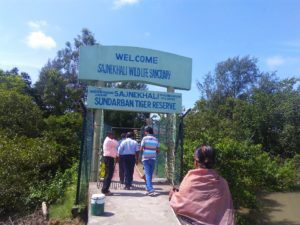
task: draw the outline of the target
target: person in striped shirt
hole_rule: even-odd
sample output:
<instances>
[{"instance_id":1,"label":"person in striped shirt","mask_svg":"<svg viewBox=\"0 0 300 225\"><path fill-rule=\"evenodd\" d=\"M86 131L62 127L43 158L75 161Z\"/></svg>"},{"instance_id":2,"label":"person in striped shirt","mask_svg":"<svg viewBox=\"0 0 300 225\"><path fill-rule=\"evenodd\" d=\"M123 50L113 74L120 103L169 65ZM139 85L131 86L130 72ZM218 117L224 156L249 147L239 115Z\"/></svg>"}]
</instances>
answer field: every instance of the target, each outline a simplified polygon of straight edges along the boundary
<instances>
[{"instance_id":1,"label":"person in striped shirt","mask_svg":"<svg viewBox=\"0 0 300 225\"><path fill-rule=\"evenodd\" d=\"M159 148L159 143L156 137L153 136L153 128L148 126L144 129L145 135L143 138L141 142L141 147L140 149L142 153L142 160L144 168L146 180L146 185L147 195L152 196L156 195L155 194L154 189L152 185L152 177L155 166L156 157L157 153L159 153L160 149Z\"/></svg>"}]
</instances>

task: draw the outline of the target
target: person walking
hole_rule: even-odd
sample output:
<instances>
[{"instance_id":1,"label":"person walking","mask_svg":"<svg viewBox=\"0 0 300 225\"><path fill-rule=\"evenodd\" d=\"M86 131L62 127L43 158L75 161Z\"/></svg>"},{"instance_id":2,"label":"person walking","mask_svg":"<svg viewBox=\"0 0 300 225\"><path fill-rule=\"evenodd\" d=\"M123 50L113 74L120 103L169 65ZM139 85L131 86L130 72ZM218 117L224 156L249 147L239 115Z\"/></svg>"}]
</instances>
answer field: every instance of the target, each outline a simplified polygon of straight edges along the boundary
<instances>
[{"instance_id":1,"label":"person walking","mask_svg":"<svg viewBox=\"0 0 300 225\"><path fill-rule=\"evenodd\" d=\"M108 133L107 131L107 136L104 141L103 146L103 155L105 166L105 176L104 178L102 190L101 190L103 194L108 195L112 195L112 194L109 190L114 171L115 159L117 155L117 153L118 141L114 139L113 133L110 130Z\"/></svg>"},{"instance_id":2,"label":"person walking","mask_svg":"<svg viewBox=\"0 0 300 225\"><path fill-rule=\"evenodd\" d=\"M144 131L145 135L142 140L141 143L142 160L144 168L146 181L146 190L147 190L146 194L150 196L155 196L155 192L152 183L152 179L153 173L155 166L156 156L160 151L159 147L159 143L156 137L153 136L153 128L149 126L147 126Z\"/></svg>"},{"instance_id":3,"label":"person walking","mask_svg":"<svg viewBox=\"0 0 300 225\"><path fill-rule=\"evenodd\" d=\"M138 142L133 139L133 135L134 136L132 132L128 132L126 135L126 139L125 140L121 142L120 146L118 148L118 154L120 158L121 168L122 168L124 172L124 176L125 188L126 190L130 190L132 186L133 179L134 167L135 163L138 162L139 151Z\"/></svg>"},{"instance_id":4,"label":"person walking","mask_svg":"<svg viewBox=\"0 0 300 225\"><path fill-rule=\"evenodd\" d=\"M120 183L123 184L124 184L124 170L122 165L123 163L120 157L118 157L119 171L119 175ZM119 141L119 147L120 145L126 138L126 133L121 133L121 139Z\"/></svg>"}]
</instances>

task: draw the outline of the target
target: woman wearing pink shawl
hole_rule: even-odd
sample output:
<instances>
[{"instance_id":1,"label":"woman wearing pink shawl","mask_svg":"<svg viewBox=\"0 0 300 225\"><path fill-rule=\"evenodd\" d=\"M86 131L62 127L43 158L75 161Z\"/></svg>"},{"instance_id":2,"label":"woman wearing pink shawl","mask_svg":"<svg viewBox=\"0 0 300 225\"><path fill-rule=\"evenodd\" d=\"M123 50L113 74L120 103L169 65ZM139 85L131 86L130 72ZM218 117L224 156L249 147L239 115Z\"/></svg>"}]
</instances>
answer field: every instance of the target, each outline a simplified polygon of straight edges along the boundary
<instances>
[{"instance_id":1,"label":"woman wearing pink shawl","mask_svg":"<svg viewBox=\"0 0 300 225\"><path fill-rule=\"evenodd\" d=\"M190 170L184 178L180 185L179 190L173 189L170 193L170 204L177 215L191 219L191 224L208 225L234 225L234 211L230 191L226 180L219 175L215 170L211 169L215 161L215 151L209 146L202 146L197 150L198 154L199 168Z\"/></svg>"}]
</instances>

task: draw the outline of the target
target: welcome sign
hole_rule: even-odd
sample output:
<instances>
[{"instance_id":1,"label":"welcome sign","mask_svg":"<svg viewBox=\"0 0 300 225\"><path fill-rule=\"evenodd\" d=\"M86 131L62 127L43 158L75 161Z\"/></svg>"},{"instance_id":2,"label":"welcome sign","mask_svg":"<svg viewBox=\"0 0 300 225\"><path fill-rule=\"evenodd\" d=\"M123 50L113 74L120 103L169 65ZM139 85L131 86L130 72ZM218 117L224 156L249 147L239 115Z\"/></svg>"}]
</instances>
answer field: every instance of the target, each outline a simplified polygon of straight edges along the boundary
<instances>
[{"instance_id":1,"label":"welcome sign","mask_svg":"<svg viewBox=\"0 0 300 225\"><path fill-rule=\"evenodd\" d=\"M117 46L107 46L96 45L92 46L84 46L80 47L79 62L79 79L86 80L119 81L133 81L142 82L167 87L173 87L178 89L189 90L191 89L192 59L174 54L155 50L135 47Z\"/></svg>"},{"instance_id":2,"label":"welcome sign","mask_svg":"<svg viewBox=\"0 0 300 225\"><path fill-rule=\"evenodd\" d=\"M107 88L103 88L90 86L88 87L87 104L88 108L100 109L104 109L124 111L152 112L161 113L180 113L182 110L182 97L180 93L157 92L151 91L146 91L127 89Z\"/></svg>"}]
</instances>

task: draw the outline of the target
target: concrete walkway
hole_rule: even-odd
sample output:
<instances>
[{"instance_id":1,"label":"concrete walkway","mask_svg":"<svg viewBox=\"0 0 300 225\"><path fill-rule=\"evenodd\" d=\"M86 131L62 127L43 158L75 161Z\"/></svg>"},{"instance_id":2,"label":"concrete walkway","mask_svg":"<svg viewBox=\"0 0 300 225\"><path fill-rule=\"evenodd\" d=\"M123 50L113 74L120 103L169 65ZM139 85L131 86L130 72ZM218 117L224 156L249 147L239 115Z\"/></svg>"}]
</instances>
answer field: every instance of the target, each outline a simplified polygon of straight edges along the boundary
<instances>
[{"instance_id":1,"label":"concrete walkway","mask_svg":"<svg viewBox=\"0 0 300 225\"><path fill-rule=\"evenodd\" d=\"M90 201L92 194L101 193L101 188L97 189L97 183L89 183L89 208L88 225L94 225L98 224L105 225L157 225L181 225L169 205L168 194L171 186L158 180L159 179L154 178L154 187L158 196L152 197L145 195L145 183L141 178L137 169L135 168L133 188L132 190L124 190L124 185L120 184L118 176L118 166L117 164L110 190L114 194L111 196L105 196L105 212L103 216L92 216L90 209Z\"/></svg>"}]
</instances>

